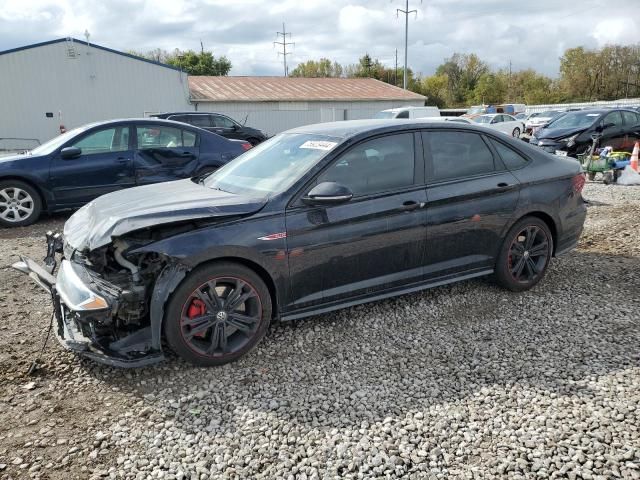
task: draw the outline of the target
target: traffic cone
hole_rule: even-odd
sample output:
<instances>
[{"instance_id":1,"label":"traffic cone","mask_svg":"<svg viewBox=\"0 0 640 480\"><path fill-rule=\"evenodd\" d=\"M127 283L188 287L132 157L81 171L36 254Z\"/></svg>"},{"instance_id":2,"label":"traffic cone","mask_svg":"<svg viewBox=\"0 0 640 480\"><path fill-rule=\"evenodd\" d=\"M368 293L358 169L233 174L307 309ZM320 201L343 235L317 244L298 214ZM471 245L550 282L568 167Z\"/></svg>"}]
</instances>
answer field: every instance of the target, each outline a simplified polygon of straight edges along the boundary
<instances>
[{"instance_id":1,"label":"traffic cone","mask_svg":"<svg viewBox=\"0 0 640 480\"><path fill-rule=\"evenodd\" d=\"M633 150L630 162L630 166L634 171L639 172L639 160L640 146L640 142L636 142Z\"/></svg>"}]
</instances>

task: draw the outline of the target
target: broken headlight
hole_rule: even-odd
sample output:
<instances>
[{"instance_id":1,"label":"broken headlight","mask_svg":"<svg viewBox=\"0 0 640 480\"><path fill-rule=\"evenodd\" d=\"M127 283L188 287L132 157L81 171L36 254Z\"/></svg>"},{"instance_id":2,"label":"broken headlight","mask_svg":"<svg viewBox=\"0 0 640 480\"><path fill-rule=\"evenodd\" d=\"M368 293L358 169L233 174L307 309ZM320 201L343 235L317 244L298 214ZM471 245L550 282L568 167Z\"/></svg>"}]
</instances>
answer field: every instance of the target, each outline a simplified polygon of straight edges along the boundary
<instances>
[{"instance_id":1,"label":"broken headlight","mask_svg":"<svg viewBox=\"0 0 640 480\"><path fill-rule=\"evenodd\" d=\"M76 270L71 262L67 260L63 260L56 281L56 288L62 300L66 306L75 311L100 310L109 308L107 301L101 296L89 289Z\"/></svg>"}]
</instances>

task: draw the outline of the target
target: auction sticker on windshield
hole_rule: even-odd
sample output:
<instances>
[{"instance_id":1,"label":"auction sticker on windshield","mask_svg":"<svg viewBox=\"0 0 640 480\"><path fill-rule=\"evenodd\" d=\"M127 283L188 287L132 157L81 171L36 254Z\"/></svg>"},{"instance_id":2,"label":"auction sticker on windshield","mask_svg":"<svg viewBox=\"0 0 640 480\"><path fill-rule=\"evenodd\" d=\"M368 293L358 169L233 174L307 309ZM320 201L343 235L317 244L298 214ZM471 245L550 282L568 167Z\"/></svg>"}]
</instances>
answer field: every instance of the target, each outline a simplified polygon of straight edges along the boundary
<instances>
[{"instance_id":1,"label":"auction sticker on windshield","mask_svg":"<svg viewBox=\"0 0 640 480\"><path fill-rule=\"evenodd\" d=\"M310 140L303 143L299 148L310 149L324 150L326 151L330 150L337 145L337 142L325 141L314 141Z\"/></svg>"}]
</instances>

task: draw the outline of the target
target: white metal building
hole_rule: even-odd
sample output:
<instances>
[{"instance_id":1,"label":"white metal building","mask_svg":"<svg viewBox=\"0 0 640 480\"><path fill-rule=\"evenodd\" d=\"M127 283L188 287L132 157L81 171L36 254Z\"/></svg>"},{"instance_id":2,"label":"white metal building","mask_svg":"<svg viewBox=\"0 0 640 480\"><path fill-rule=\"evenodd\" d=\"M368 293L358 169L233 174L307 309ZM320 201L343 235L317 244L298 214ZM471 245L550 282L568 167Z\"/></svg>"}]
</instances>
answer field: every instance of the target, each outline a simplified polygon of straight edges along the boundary
<instances>
[{"instance_id":1,"label":"white metal building","mask_svg":"<svg viewBox=\"0 0 640 480\"><path fill-rule=\"evenodd\" d=\"M0 52L0 150L9 149L31 148L59 134L61 124L69 129L94 121L127 117L141 117L150 112L193 109L189 102L187 75L176 68L75 39L58 39L51 41Z\"/></svg>"},{"instance_id":2,"label":"white metal building","mask_svg":"<svg viewBox=\"0 0 640 480\"><path fill-rule=\"evenodd\" d=\"M292 128L308 124L331 121L370 118L381 110L405 106L424 106L426 97L371 78L310 78L288 77L232 77L190 76L189 81L191 101L197 111L215 112L227 115L242 123L246 121L246 125L263 130L270 135Z\"/></svg>"}]
</instances>

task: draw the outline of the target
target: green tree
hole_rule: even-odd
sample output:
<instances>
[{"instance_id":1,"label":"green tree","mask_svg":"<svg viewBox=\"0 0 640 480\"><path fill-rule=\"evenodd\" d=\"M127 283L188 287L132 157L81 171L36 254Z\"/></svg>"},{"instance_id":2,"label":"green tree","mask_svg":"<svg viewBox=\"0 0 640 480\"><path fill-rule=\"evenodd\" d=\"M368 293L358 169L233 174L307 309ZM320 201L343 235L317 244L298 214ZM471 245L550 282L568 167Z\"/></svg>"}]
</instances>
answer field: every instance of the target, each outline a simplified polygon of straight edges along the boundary
<instances>
[{"instance_id":1,"label":"green tree","mask_svg":"<svg viewBox=\"0 0 640 480\"><path fill-rule=\"evenodd\" d=\"M297 77L341 77L343 74L343 67L337 62L333 62L326 58L320 58L318 61L312 60L297 65L290 74L290 76Z\"/></svg>"},{"instance_id":2,"label":"green tree","mask_svg":"<svg viewBox=\"0 0 640 480\"><path fill-rule=\"evenodd\" d=\"M145 52L129 51L131 54L159 62L175 66L181 69L190 75L227 76L232 67L230 60L225 56L215 57L212 52L206 51L196 52L192 50L183 51L176 49L172 52L160 49L156 49Z\"/></svg>"}]
</instances>

